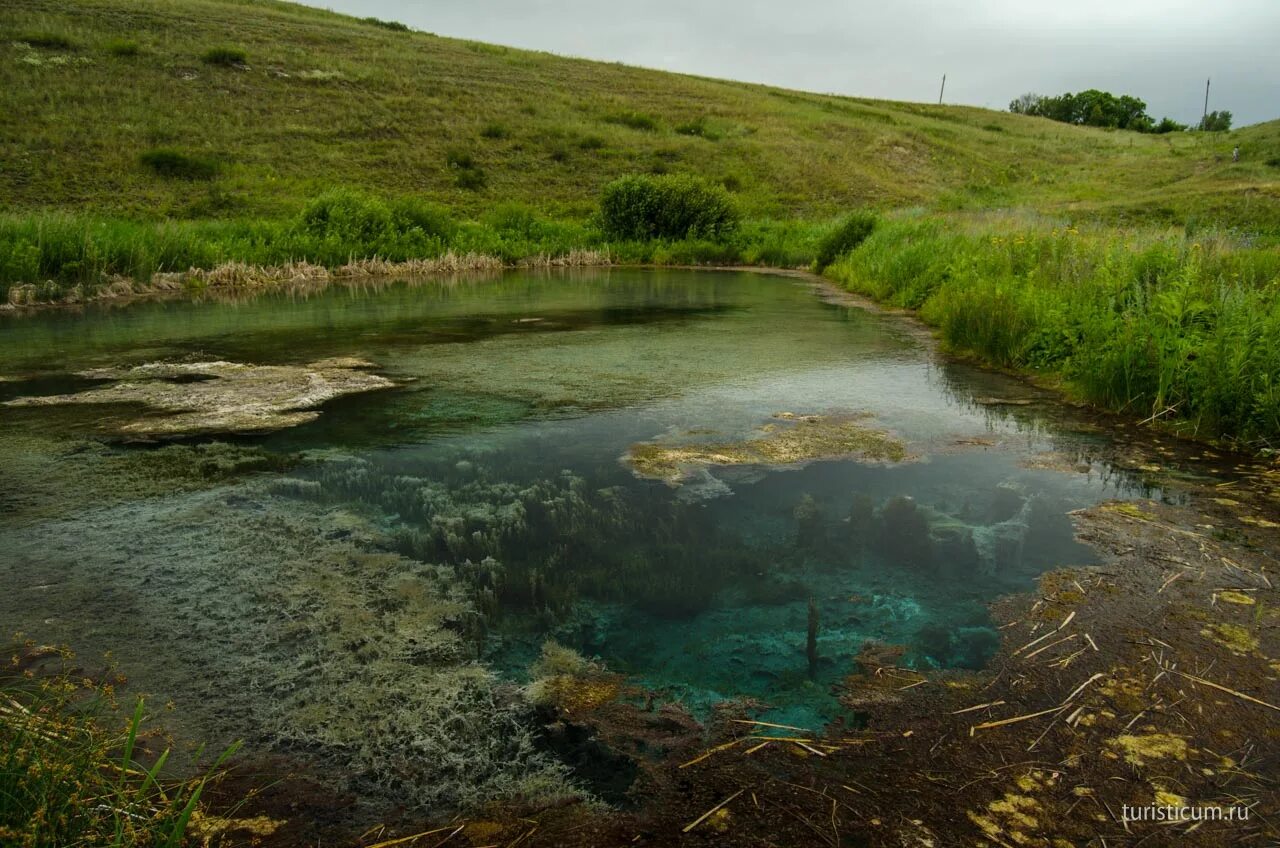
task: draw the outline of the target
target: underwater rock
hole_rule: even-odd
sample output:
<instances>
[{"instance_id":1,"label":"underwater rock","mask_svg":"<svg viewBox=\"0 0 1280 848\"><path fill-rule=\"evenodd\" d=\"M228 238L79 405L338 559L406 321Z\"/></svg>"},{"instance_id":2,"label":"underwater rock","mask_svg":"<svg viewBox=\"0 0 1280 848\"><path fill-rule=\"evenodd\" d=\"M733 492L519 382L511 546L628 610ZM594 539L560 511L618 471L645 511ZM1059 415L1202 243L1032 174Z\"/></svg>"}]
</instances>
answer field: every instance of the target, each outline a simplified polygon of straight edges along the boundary
<instances>
[{"instance_id":1,"label":"underwater rock","mask_svg":"<svg viewBox=\"0 0 1280 848\"><path fill-rule=\"evenodd\" d=\"M320 360L306 365L255 365L223 361L188 363L151 363L129 368L105 368L80 372L81 377L116 381L111 384L72 394L20 398L6 402L6 406L37 406L75 404L140 403L149 411L116 427L118 435L167 437L214 433L246 433L272 431L310 422L320 416L315 407L340 396L395 386L391 380L368 372L373 363L349 357Z\"/></svg>"},{"instance_id":2,"label":"underwater rock","mask_svg":"<svg viewBox=\"0 0 1280 848\"><path fill-rule=\"evenodd\" d=\"M880 511L881 531L880 547L885 556L893 563L916 567L929 566L933 561L933 551L928 520L912 498L901 496L890 499Z\"/></svg>"},{"instance_id":3,"label":"underwater rock","mask_svg":"<svg viewBox=\"0 0 1280 848\"><path fill-rule=\"evenodd\" d=\"M856 459L868 462L902 462L911 459L902 441L886 431L867 426L866 415L810 416L782 417L759 428L761 436L736 442L677 444L641 443L632 446L623 459L637 476L662 480L673 486L681 485L707 466L763 465L780 466L798 465L821 459Z\"/></svg>"},{"instance_id":4,"label":"underwater rock","mask_svg":"<svg viewBox=\"0 0 1280 848\"><path fill-rule=\"evenodd\" d=\"M823 531L823 524L821 511L815 499L810 494L804 494L793 510L793 517L796 523L797 545L801 547L811 547L822 539Z\"/></svg>"}]
</instances>

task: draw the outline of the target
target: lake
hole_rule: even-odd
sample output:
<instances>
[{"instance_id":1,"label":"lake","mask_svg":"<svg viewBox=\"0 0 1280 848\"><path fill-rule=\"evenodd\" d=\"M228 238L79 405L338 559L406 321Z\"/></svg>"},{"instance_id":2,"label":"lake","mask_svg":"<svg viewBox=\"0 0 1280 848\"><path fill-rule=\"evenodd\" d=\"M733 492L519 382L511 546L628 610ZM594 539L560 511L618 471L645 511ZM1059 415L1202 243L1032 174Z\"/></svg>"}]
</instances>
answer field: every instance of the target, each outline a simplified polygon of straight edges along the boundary
<instances>
[{"instance_id":1,"label":"lake","mask_svg":"<svg viewBox=\"0 0 1280 848\"><path fill-rule=\"evenodd\" d=\"M43 643L67 643L90 668L108 651L131 688L175 705L172 722L197 738L293 751L336 766L356 786L429 806L462 804L553 785L572 774L540 745L522 685L563 665L607 670L702 719L726 699L750 699L760 719L816 729L831 721L858 722L830 693L865 650L893 650L902 666L980 668L999 645L986 605L1000 595L1030 589L1043 570L1095 560L1074 538L1068 512L1106 499L1157 495L1096 458L1106 434L1020 381L941 359L911 320L838 300L806 279L752 273L595 269L430 282L380 281L228 300L167 300L0 317L0 401L92 391L112 381L82 372L167 362L301 366L344 357L395 385L330 399L309 420L275 431L138 439L126 428L167 414L129 401L0 407L0 447L5 455L0 512L0 625ZM636 459L658 455L660 474ZM834 443L798 437L835 432ZM549 640L580 655L545 651ZM195 373L198 386L223 378Z\"/></svg>"}]
</instances>

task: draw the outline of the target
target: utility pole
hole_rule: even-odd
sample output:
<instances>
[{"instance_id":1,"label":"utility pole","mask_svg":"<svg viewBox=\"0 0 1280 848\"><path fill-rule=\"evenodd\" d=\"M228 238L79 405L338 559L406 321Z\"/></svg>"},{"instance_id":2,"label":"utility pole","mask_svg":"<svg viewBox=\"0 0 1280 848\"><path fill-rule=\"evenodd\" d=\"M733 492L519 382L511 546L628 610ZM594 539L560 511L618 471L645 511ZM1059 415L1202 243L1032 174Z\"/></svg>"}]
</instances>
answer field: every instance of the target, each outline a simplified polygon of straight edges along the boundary
<instances>
[{"instance_id":1,"label":"utility pole","mask_svg":"<svg viewBox=\"0 0 1280 848\"><path fill-rule=\"evenodd\" d=\"M943 100L943 95L945 91L946 77L945 73L942 78L942 81L938 103L942 106Z\"/></svg>"},{"instance_id":2,"label":"utility pole","mask_svg":"<svg viewBox=\"0 0 1280 848\"><path fill-rule=\"evenodd\" d=\"M1206 79L1206 88L1203 114L1202 118L1201 129L1205 128L1207 122L1207 118L1209 101L1209 92L1211 79Z\"/></svg>"}]
</instances>

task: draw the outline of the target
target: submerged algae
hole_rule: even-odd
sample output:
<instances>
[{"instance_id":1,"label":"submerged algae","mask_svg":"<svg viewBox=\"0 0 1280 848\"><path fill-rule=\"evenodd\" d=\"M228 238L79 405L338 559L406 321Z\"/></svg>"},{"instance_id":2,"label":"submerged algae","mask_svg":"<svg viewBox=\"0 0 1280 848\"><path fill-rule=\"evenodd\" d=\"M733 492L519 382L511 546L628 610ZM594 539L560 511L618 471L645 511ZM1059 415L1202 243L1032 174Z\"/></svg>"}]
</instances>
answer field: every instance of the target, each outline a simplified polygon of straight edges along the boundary
<instances>
[{"instance_id":1,"label":"submerged algae","mask_svg":"<svg viewBox=\"0 0 1280 848\"><path fill-rule=\"evenodd\" d=\"M128 368L104 368L79 372L82 377L115 382L74 394L25 397L6 402L6 406L40 406L74 404L140 403L161 415L146 415L112 426L120 436L178 436L214 433L249 433L277 430L309 422L320 416L315 408L330 400L350 394L391 387L392 381L367 371L373 364L353 357L321 360L302 366L280 365L255 365L223 361L184 363L151 363Z\"/></svg>"},{"instance_id":2,"label":"submerged algae","mask_svg":"<svg viewBox=\"0 0 1280 848\"><path fill-rule=\"evenodd\" d=\"M790 413L780 413L769 423L759 428L760 436L736 442L704 443L673 445L649 442L632 445L625 457L627 463L638 476L662 480L673 486L681 485L698 467L714 466L755 465L790 466L822 459L849 458L872 462L902 462L911 459L902 441L886 431L867 426L864 422L868 415L816 415L796 416Z\"/></svg>"}]
</instances>

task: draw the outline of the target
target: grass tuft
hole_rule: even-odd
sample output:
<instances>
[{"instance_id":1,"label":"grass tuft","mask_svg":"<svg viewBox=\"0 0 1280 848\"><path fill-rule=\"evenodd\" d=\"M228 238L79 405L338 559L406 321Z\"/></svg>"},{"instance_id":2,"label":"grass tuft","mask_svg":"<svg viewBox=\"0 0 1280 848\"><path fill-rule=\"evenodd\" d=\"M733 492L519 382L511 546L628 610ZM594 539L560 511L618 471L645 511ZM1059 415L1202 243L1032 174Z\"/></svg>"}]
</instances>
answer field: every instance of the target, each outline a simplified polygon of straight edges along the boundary
<instances>
[{"instance_id":1,"label":"grass tuft","mask_svg":"<svg viewBox=\"0 0 1280 848\"><path fill-rule=\"evenodd\" d=\"M656 132L659 128L659 123L654 117L648 114L632 110L625 110L605 115L604 121L644 132Z\"/></svg>"},{"instance_id":2,"label":"grass tuft","mask_svg":"<svg viewBox=\"0 0 1280 848\"><path fill-rule=\"evenodd\" d=\"M856 248L870 236L877 223L877 217L872 213L863 211L851 214L837 225L820 241L815 262L816 269L821 272L842 256L846 255Z\"/></svg>"},{"instance_id":3,"label":"grass tuft","mask_svg":"<svg viewBox=\"0 0 1280 848\"><path fill-rule=\"evenodd\" d=\"M123 58L135 57L140 54L141 50L139 43L136 40L116 38L106 42L104 46L105 51L110 55Z\"/></svg>"},{"instance_id":4,"label":"grass tuft","mask_svg":"<svg viewBox=\"0 0 1280 848\"><path fill-rule=\"evenodd\" d=\"M217 175L219 168L215 161L202 157L192 155L170 148L158 148L141 153L138 161L155 173L164 177L191 180L209 180Z\"/></svg>"},{"instance_id":5,"label":"grass tuft","mask_svg":"<svg viewBox=\"0 0 1280 848\"><path fill-rule=\"evenodd\" d=\"M138 699L129 714L119 712L112 685L76 678L66 652L61 652L61 665L48 672L34 670L47 662L53 650L28 643L14 652L7 668L0 672L0 843L35 848L62 848L73 845L101 845L116 848L178 848L186 843L186 829L199 805L199 799L210 778L235 751L238 745L224 751L205 776L183 779L170 778L165 769L170 752L150 750L143 699Z\"/></svg>"},{"instance_id":6,"label":"grass tuft","mask_svg":"<svg viewBox=\"0 0 1280 848\"><path fill-rule=\"evenodd\" d=\"M232 46L216 46L207 50L201 55L201 59L204 63L216 66L233 67L244 65L247 60L247 52L241 48Z\"/></svg>"}]
</instances>

